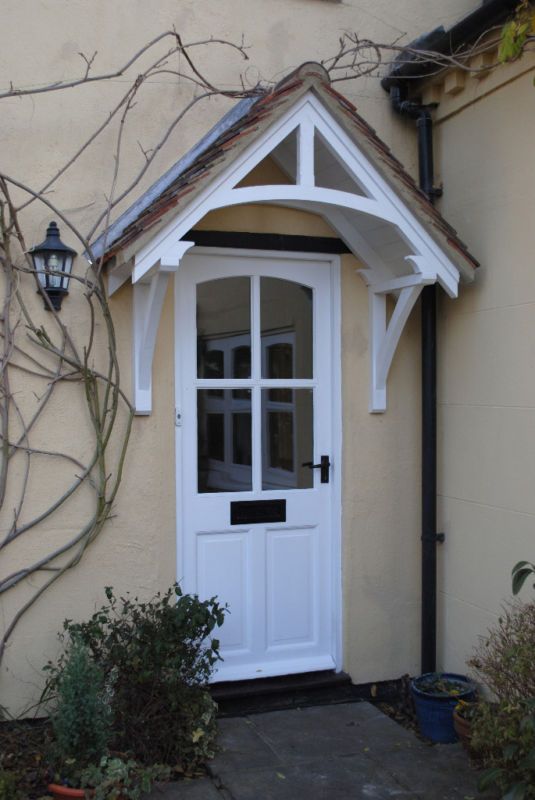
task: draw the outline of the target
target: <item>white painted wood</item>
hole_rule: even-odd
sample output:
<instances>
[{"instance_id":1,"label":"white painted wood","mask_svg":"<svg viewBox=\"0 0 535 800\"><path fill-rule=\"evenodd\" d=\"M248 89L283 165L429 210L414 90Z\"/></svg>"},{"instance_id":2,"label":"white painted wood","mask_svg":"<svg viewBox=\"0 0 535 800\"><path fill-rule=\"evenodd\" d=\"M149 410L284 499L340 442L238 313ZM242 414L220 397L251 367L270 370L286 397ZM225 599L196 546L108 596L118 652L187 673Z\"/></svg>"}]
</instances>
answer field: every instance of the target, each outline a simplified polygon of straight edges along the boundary
<instances>
[{"instance_id":1,"label":"white painted wood","mask_svg":"<svg viewBox=\"0 0 535 800\"><path fill-rule=\"evenodd\" d=\"M324 214L329 223L350 248L355 256L363 261L368 267L367 272L377 280L383 279L386 280L391 274L387 266L374 249L370 246L365 237L358 230L354 224L352 224L341 210L329 206L325 208Z\"/></svg>"},{"instance_id":2,"label":"white painted wood","mask_svg":"<svg viewBox=\"0 0 535 800\"><path fill-rule=\"evenodd\" d=\"M314 127L310 119L304 117L298 129L297 168L296 172L298 184L303 187L313 187L315 183L314 144Z\"/></svg>"},{"instance_id":3,"label":"white painted wood","mask_svg":"<svg viewBox=\"0 0 535 800\"><path fill-rule=\"evenodd\" d=\"M386 294L375 292L373 286L369 286L370 310L370 334L371 368L370 403L369 410L373 413L383 413L386 409L386 381L395 350L408 317L422 290L422 284L402 288L396 303L393 313L387 327L386 322Z\"/></svg>"},{"instance_id":4,"label":"white painted wood","mask_svg":"<svg viewBox=\"0 0 535 800\"><path fill-rule=\"evenodd\" d=\"M390 217L390 210L383 207L378 201L348 192L319 187L296 186L284 184L237 188L220 193L214 208L223 208L228 206L255 203L275 203L281 201L300 201L303 206L313 210L314 205L319 204L334 206L375 216L385 221L394 222L394 217Z\"/></svg>"},{"instance_id":5,"label":"white painted wood","mask_svg":"<svg viewBox=\"0 0 535 800\"><path fill-rule=\"evenodd\" d=\"M108 292L108 297L110 297L125 283L131 278L132 268L131 264L124 262L113 267L112 269L108 270L108 284L107 288Z\"/></svg>"},{"instance_id":6,"label":"white painted wood","mask_svg":"<svg viewBox=\"0 0 535 800\"><path fill-rule=\"evenodd\" d=\"M376 294L382 294L393 293L405 288L415 286L421 286L435 283L435 279L431 277L427 278L420 273L415 273L415 274L407 276L372 284L373 290Z\"/></svg>"},{"instance_id":7,"label":"white painted wood","mask_svg":"<svg viewBox=\"0 0 535 800\"><path fill-rule=\"evenodd\" d=\"M316 527L293 530L266 530L266 593L268 600L266 614L268 651L297 644L314 644L319 635L318 624L318 604L322 600L315 591L318 581L319 531Z\"/></svg>"},{"instance_id":8,"label":"white painted wood","mask_svg":"<svg viewBox=\"0 0 535 800\"><path fill-rule=\"evenodd\" d=\"M176 247L163 254L161 259L151 270L144 273L142 281L134 282L133 289L133 378L134 386L133 390L135 413L139 415L149 415L152 409L152 365L157 334L164 301L170 276L178 270L181 258L187 250L194 246L194 242L179 242Z\"/></svg>"},{"instance_id":9,"label":"white painted wood","mask_svg":"<svg viewBox=\"0 0 535 800\"><path fill-rule=\"evenodd\" d=\"M436 270L437 277L449 294L452 290L453 285L459 276L459 270L417 220L405 203L398 197L367 158L359 152L350 138L329 113L318 98L309 93L292 107L282 118L278 120L237 159L200 193L185 210L160 230L153 240L143 247L140 252L142 259L150 255L146 262L147 268L159 258L160 249L180 237L210 210L226 206L223 195L227 195L252 168L269 153L307 117L314 125L347 167L348 171L366 190L370 198L375 198L384 219L396 223L417 252L421 254ZM359 196L346 192L335 193L327 202L334 200L336 205L345 205L342 195L346 195L351 209L374 213L372 204L365 209L353 200ZM256 198L246 202L269 202L269 187L249 187L257 190ZM271 198L272 203L284 199L278 186L276 195ZM323 202L320 195L316 195L314 201L308 198L310 202ZM292 197L302 201L302 195L297 193ZM245 189L241 189L243 201L247 197ZM253 190L249 196L255 197ZM289 192L287 198L292 199Z\"/></svg>"},{"instance_id":10,"label":"white painted wood","mask_svg":"<svg viewBox=\"0 0 535 800\"><path fill-rule=\"evenodd\" d=\"M340 494L341 418L340 403L340 370L339 310L332 305L333 293L339 302L339 258L327 256L230 251L197 248L185 258L176 280L176 376L177 406L183 410L183 425L176 429L178 477L177 494L178 559L177 574L186 589L208 597L216 593L231 605L231 613L221 632L224 659L215 680L235 680L320 669L341 668ZM317 473L312 489L288 489L262 490L260 469L254 469L252 491L197 493L196 391L200 388L249 386L253 394L253 415L262 387L286 386L315 388L314 459L330 453L332 463L330 484L321 484ZM226 276L253 275L253 340L259 333L257 281L262 274L311 286L314 290L314 376L310 379L272 380L260 377L261 351L253 346L252 378L216 381L196 377L195 283ZM287 499L287 523L229 526L229 502L240 499L263 499L271 497ZM253 425L257 448L261 430Z\"/></svg>"},{"instance_id":11,"label":"white painted wood","mask_svg":"<svg viewBox=\"0 0 535 800\"><path fill-rule=\"evenodd\" d=\"M367 156L359 150L340 124L332 117L319 98L311 92L302 98L266 131L246 148L243 153L193 199L185 209L159 230L151 240L140 249L135 258L133 283L149 279L161 269L161 263L173 263L183 245L179 238L211 210L239 204L258 203L277 203L319 212L339 233L358 258L365 262L366 268L361 274L368 285L375 288L370 308L370 333L379 340L369 340L372 355L371 409L376 412L386 410L386 388L382 380L388 373L395 346L399 340L399 324L404 324L410 311L413 293L404 293L404 289L437 281L452 298L457 295L460 270L417 219L405 202L396 194ZM293 131L297 131L297 185L274 185L236 188L240 181ZM314 186L314 138L318 134L337 157L351 179L363 187L366 196ZM373 218L393 226L414 252L406 260L413 273L400 277L396 275L368 240L370 227L367 221ZM389 332L378 322L382 317L378 295L400 291L394 325L389 325ZM151 304L147 299L138 299L138 307L143 311L148 308L152 319L157 311L160 289L155 285ZM143 368L151 352L154 332L151 326L142 326L141 342L145 340ZM150 409L150 392L139 387L139 408Z\"/></svg>"}]
</instances>

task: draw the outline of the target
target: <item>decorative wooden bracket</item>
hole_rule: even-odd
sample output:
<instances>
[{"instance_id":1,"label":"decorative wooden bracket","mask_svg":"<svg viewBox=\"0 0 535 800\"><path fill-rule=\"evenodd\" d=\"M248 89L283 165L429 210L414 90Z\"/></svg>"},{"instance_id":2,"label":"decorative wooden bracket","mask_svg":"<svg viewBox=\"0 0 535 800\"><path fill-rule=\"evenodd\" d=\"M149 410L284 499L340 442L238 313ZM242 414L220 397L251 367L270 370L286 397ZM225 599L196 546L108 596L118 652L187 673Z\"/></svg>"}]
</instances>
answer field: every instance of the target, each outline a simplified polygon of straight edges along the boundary
<instances>
[{"instance_id":1,"label":"decorative wooden bracket","mask_svg":"<svg viewBox=\"0 0 535 800\"><path fill-rule=\"evenodd\" d=\"M369 334L371 361L370 393L369 412L374 413L383 413L386 409L386 382L395 351L405 324L424 286L436 282L436 277L430 277L417 273L409 276L369 285L369 313L370 325ZM399 292L394 310L387 325L386 294Z\"/></svg>"},{"instance_id":2,"label":"decorative wooden bracket","mask_svg":"<svg viewBox=\"0 0 535 800\"><path fill-rule=\"evenodd\" d=\"M170 251L166 252L140 280L133 284L133 372L135 413L139 415L149 415L152 410L152 365L157 334L164 301L170 276L178 271L183 255L194 246L193 242L179 241Z\"/></svg>"}]
</instances>

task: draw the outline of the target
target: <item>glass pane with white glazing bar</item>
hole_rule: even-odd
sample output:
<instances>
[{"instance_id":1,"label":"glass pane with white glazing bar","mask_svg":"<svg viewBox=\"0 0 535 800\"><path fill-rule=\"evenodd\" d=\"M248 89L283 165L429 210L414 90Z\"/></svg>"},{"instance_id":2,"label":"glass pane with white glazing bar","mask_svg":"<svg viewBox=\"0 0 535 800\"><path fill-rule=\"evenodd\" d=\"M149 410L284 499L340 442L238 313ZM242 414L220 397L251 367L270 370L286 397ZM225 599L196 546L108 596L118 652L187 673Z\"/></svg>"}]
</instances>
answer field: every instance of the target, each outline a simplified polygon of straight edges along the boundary
<instances>
[{"instance_id":1,"label":"glass pane with white glazing bar","mask_svg":"<svg viewBox=\"0 0 535 800\"><path fill-rule=\"evenodd\" d=\"M313 290L309 287L279 278L253 276L211 280L197 285L197 468L199 493L313 488L314 473L302 464L313 461L314 401L313 366Z\"/></svg>"}]
</instances>

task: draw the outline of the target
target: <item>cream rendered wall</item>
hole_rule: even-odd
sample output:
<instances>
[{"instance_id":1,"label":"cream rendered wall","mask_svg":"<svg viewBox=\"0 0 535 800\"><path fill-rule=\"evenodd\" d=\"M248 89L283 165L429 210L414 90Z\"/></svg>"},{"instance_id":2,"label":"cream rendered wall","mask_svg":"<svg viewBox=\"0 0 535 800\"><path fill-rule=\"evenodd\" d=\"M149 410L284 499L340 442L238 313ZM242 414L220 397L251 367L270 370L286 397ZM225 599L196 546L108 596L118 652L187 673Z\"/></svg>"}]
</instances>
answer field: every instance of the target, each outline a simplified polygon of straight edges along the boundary
<instances>
[{"instance_id":1,"label":"cream rendered wall","mask_svg":"<svg viewBox=\"0 0 535 800\"><path fill-rule=\"evenodd\" d=\"M503 601L510 597L510 568L520 559L533 559L535 540L535 264L534 192L535 178L534 140L535 120L534 58L523 58L518 64L504 67L480 83L472 79L456 98L441 97L436 130L439 169L445 186L440 208L465 239L481 264L474 284L461 289L460 298L453 302L442 296L440 306L439 389L439 530L446 531L446 543L440 547L439 575L440 581L439 634L441 666L461 672L475 643L495 621Z\"/></svg>"},{"instance_id":2,"label":"cream rendered wall","mask_svg":"<svg viewBox=\"0 0 535 800\"><path fill-rule=\"evenodd\" d=\"M175 25L189 41L209 37L244 38L250 49L247 63L225 56L218 45L199 52L203 69L225 87L239 87L241 72L248 86L261 80L274 81L305 60L325 58L337 50L339 34L350 29L378 41L393 41L407 30L408 38L441 24L448 25L474 5L473 0L416 0L401 0L393 7L389 0L349 0L341 4L310 0L165 0L152 5L138 0L69 0L21 0L3 9L0 57L0 85L28 87L81 75L83 65L78 54L98 51L93 72L113 70L152 37ZM418 659L418 483L419 445L417 325L413 314L394 360L389 385L389 411L383 416L368 415L367 296L351 258L342 259L344 448L343 551L345 667L357 682L387 678L415 669ZM84 618L102 601L104 585L148 596L173 582L175 558L175 490L173 440L173 313L170 287L159 329L154 366L154 410L150 417L136 418L114 519L88 551L81 565L63 578L24 617L11 640L0 670L0 703L15 712L25 708L38 696L42 681L41 666L56 650L55 634L65 616ZM32 97L3 100L1 170L39 189L105 117L129 84L123 75L105 84ZM115 132L108 131L69 169L47 197L84 231L103 207L111 186ZM123 187L144 163L139 143L148 150L193 92L184 82L162 76L145 87L125 133L118 181ZM414 138L392 113L376 78L338 85L411 169L415 162ZM239 217L219 212L203 223L209 228L330 235L324 223L301 212L257 208L241 210ZM230 107L231 100L211 99L176 130L125 204L130 203L183 153ZM0 561L2 576L21 559L34 557L47 542L60 541L89 509L91 497L82 494L78 501L25 540L18 553L2 551ZM73 443L82 454L92 442L82 406L60 400L54 437L58 448ZM112 299L124 388L129 392L131 348L131 289L125 285ZM35 202L25 210L22 220L29 246L39 242L54 212ZM43 468L33 480L28 501L28 515L42 507L62 474ZM3 627L28 595L30 583L3 597L0 618ZM80 336L78 302L73 291L60 312L75 336ZM62 225L62 239L80 251L81 247ZM9 526L10 507L7 502L0 533ZM39 305L30 285L31 305ZM49 431L43 426L40 433L46 443Z\"/></svg>"}]
</instances>

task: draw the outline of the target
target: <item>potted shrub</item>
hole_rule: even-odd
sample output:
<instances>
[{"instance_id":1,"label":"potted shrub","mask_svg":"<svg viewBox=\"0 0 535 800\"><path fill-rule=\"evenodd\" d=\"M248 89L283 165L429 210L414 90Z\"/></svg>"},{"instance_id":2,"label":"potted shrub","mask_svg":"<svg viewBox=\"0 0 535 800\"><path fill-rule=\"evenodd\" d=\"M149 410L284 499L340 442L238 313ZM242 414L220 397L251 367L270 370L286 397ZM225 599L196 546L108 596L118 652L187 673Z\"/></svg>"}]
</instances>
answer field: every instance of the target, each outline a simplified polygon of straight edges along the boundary
<instances>
[{"instance_id":1,"label":"potted shrub","mask_svg":"<svg viewBox=\"0 0 535 800\"><path fill-rule=\"evenodd\" d=\"M172 769L182 774L192 774L214 754L216 731L216 707L206 685L214 665L219 657L219 643L211 634L223 622L225 611L214 598L204 601L193 595L184 595L176 585L145 602L128 596L117 599L110 587L105 590L108 602L86 622L78 623L66 620L63 626L69 645L56 664L48 663L49 676L43 699L50 705L54 740L51 750L54 780L48 789L57 797L87 797L114 800L136 799L148 789L153 780L165 780Z\"/></svg>"},{"instance_id":2,"label":"potted shrub","mask_svg":"<svg viewBox=\"0 0 535 800\"><path fill-rule=\"evenodd\" d=\"M104 674L91 657L89 650L76 636L71 641L56 665L48 664L46 668L49 676L42 700L52 707L50 716L54 738L49 753L52 769L53 779L48 789L55 798L80 798L86 796L81 786L81 772L92 763L98 763L107 750L111 734L111 712Z\"/></svg>"},{"instance_id":3,"label":"potted shrub","mask_svg":"<svg viewBox=\"0 0 535 800\"><path fill-rule=\"evenodd\" d=\"M473 700L475 696L475 686L467 677L453 673L427 673L412 680L411 689L420 731L422 735L434 742L449 743L457 741L457 736L453 724L453 711L459 700Z\"/></svg>"},{"instance_id":4,"label":"potted shrub","mask_svg":"<svg viewBox=\"0 0 535 800\"><path fill-rule=\"evenodd\" d=\"M219 642L213 636L214 629L223 623L225 610L214 598L202 601L195 595L183 594L179 586L175 586L145 602L129 596L117 598L110 587L106 589L107 602L86 623L65 622L68 633L82 641L113 687L110 697L114 721L113 746L118 751L131 753L135 760L147 765L158 763L171 764L185 774L191 774L214 754L216 733L216 707L207 688L208 679L219 656Z\"/></svg>"}]
</instances>

